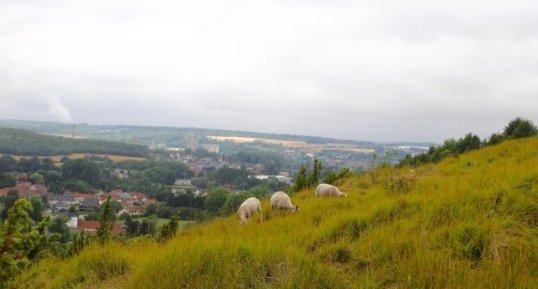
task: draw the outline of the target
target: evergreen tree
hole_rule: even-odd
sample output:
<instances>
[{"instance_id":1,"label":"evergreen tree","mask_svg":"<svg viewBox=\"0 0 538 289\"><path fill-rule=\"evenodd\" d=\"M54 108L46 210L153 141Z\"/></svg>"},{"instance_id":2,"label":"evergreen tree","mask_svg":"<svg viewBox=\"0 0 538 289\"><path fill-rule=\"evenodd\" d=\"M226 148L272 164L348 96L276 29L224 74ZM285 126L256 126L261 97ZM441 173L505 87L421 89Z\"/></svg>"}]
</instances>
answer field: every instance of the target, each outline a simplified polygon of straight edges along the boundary
<instances>
[{"instance_id":1,"label":"evergreen tree","mask_svg":"<svg viewBox=\"0 0 538 289\"><path fill-rule=\"evenodd\" d=\"M307 187L307 176L306 167L303 165L301 165L299 169L298 173L296 177L294 189L295 192L301 191L303 189Z\"/></svg>"},{"instance_id":2,"label":"evergreen tree","mask_svg":"<svg viewBox=\"0 0 538 289\"><path fill-rule=\"evenodd\" d=\"M103 208L100 220L100 225L97 234L100 243L103 244L107 242L111 239L113 223L113 215L114 213L112 209L111 202L111 197L109 196L106 201Z\"/></svg>"},{"instance_id":3,"label":"evergreen tree","mask_svg":"<svg viewBox=\"0 0 538 289\"><path fill-rule=\"evenodd\" d=\"M321 161L318 159L314 159L312 173L308 178L307 184L309 188L317 185L319 183L319 179L322 167Z\"/></svg>"}]
</instances>

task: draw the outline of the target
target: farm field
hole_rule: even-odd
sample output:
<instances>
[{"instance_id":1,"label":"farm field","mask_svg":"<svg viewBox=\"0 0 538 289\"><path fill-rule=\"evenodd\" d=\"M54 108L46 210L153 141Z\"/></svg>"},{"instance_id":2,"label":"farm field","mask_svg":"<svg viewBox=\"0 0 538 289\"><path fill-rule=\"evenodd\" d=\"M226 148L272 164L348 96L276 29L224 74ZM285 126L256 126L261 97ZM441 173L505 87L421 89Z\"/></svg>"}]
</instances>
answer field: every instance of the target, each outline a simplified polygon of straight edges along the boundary
<instances>
[{"instance_id":1,"label":"farm field","mask_svg":"<svg viewBox=\"0 0 538 289\"><path fill-rule=\"evenodd\" d=\"M333 150L350 151L360 153L366 153L370 154L376 151L374 149L359 147L360 146L341 144L332 143L322 144L318 144L308 143L304 141L288 140L271 139L263 138L243 137L233 136L207 136L207 138L217 141L221 142L228 141L236 143L251 143L258 142L276 145L280 145L284 147L295 148L299 148L309 150L316 152L323 150Z\"/></svg>"}]
</instances>

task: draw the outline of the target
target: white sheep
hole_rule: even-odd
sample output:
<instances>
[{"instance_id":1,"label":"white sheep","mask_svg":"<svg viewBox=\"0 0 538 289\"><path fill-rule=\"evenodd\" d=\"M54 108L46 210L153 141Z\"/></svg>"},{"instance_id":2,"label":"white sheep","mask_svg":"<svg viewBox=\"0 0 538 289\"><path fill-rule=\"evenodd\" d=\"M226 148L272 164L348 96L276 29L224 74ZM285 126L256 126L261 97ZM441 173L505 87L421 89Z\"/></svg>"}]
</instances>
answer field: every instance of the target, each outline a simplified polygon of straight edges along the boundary
<instances>
[{"instance_id":1,"label":"white sheep","mask_svg":"<svg viewBox=\"0 0 538 289\"><path fill-rule=\"evenodd\" d=\"M239 206L238 213L242 224L246 224L251 217L258 211L259 213L261 223L263 219L261 203L258 199L254 197L251 197L247 199Z\"/></svg>"},{"instance_id":2,"label":"white sheep","mask_svg":"<svg viewBox=\"0 0 538 289\"><path fill-rule=\"evenodd\" d=\"M273 194L270 199L270 202L273 214L275 210L280 211L280 210L284 210L294 212L300 212L300 210L298 206L292 204L290 198L285 192L279 191Z\"/></svg>"},{"instance_id":3,"label":"white sheep","mask_svg":"<svg viewBox=\"0 0 538 289\"><path fill-rule=\"evenodd\" d=\"M347 197L347 193L342 192L335 186L329 184L325 184L323 183L318 185L315 192L317 198L318 197L328 197L332 196L341 197Z\"/></svg>"}]
</instances>

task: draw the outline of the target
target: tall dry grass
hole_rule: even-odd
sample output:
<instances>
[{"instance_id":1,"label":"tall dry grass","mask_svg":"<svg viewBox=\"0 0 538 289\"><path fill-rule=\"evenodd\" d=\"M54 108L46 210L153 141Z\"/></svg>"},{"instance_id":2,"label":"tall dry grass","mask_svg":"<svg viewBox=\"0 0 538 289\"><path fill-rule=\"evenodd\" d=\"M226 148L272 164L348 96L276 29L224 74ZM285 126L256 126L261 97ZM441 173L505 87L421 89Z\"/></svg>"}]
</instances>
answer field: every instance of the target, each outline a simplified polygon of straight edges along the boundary
<instances>
[{"instance_id":1,"label":"tall dry grass","mask_svg":"<svg viewBox=\"0 0 538 289\"><path fill-rule=\"evenodd\" d=\"M104 247L92 246L75 258L67 260L48 259L29 270L13 284L14 288L319 288L538 288L538 138L512 141L447 160L435 165L431 164L416 168L380 168L372 174L354 176L346 180L340 188L348 193L348 198L316 199L313 190L305 190L291 197L301 208L301 213L271 216L267 200L263 201L265 221L259 224L256 217L247 225L241 226L236 215L218 219L209 224L191 227L163 246L143 241L122 245L113 243Z\"/></svg>"}]
</instances>

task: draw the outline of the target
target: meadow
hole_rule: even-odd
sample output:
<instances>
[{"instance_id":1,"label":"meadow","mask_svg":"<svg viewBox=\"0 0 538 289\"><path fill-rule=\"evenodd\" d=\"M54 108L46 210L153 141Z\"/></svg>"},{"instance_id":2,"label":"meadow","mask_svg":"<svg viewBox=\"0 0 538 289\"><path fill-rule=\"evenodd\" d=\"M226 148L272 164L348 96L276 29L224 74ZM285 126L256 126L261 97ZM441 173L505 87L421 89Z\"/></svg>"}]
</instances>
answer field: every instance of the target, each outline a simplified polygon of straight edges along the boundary
<instances>
[{"instance_id":1,"label":"meadow","mask_svg":"<svg viewBox=\"0 0 538 289\"><path fill-rule=\"evenodd\" d=\"M538 288L538 137L507 142L448 159L436 164L429 164L418 167L381 167L371 172L353 176L343 181L339 188L348 193L348 198L316 199L312 188L292 195L292 201L301 207L301 213L272 215L267 200L262 200L265 221L259 223L256 215L248 225L240 225L238 217L234 215L187 228L166 244L160 245L146 238L130 240L126 243L112 242L104 246L92 245L72 259L45 259L22 274L10 288L258 288Z\"/></svg>"}]
</instances>

